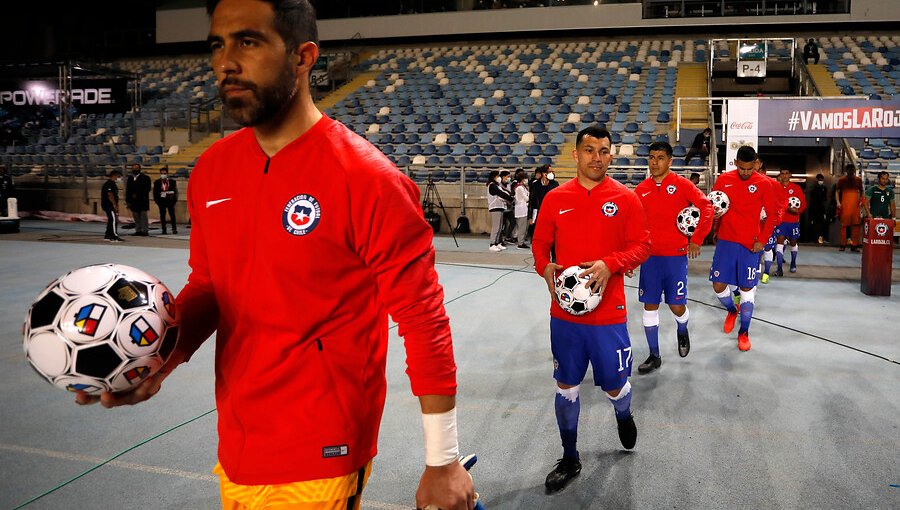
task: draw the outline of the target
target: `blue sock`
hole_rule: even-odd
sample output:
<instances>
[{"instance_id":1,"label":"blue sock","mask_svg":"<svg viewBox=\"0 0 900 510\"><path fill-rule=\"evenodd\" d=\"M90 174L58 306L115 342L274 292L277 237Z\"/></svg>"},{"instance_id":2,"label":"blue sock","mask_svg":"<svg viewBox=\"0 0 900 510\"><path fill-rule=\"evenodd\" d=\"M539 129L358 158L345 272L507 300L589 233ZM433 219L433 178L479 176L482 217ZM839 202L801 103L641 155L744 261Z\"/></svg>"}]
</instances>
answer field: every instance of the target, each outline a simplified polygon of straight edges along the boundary
<instances>
[{"instance_id":1,"label":"blue sock","mask_svg":"<svg viewBox=\"0 0 900 510\"><path fill-rule=\"evenodd\" d=\"M742 302L740 313L741 318L740 325L739 333L744 333L748 332L753 312L754 304L751 300L751 302Z\"/></svg>"},{"instance_id":2,"label":"blue sock","mask_svg":"<svg viewBox=\"0 0 900 510\"><path fill-rule=\"evenodd\" d=\"M769 274L773 261L769 260L765 260L764 263L764 272L765 274Z\"/></svg>"},{"instance_id":3,"label":"blue sock","mask_svg":"<svg viewBox=\"0 0 900 510\"><path fill-rule=\"evenodd\" d=\"M791 252L791 267L796 267L796 262L798 254L798 251L792 249Z\"/></svg>"},{"instance_id":4,"label":"blue sock","mask_svg":"<svg viewBox=\"0 0 900 510\"><path fill-rule=\"evenodd\" d=\"M779 270L783 269L782 268L784 257L783 251L776 251L776 254L777 262Z\"/></svg>"},{"instance_id":5,"label":"blue sock","mask_svg":"<svg viewBox=\"0 0 900 510\"><path fill-rule=\"evenodd\" d=\"M645 335L647 339L650 352L653 355L659 357L660 353L659 349L658 334L659 326L657 325L655 326L644 326Z\"/></svg>"},{"instance_id":6,"label":"blue sock","mask_svg":"<svg viewBox=\"0 0 900 510\"><path fill-rule=\"evenodd\" d=\"M608 396L615 410L616 418L619 420L626 419L631 415L630 408L632 398L631 387L630 383L626 382L626 386L622 387L622 392L627 392L623 397L620 392L619 398L615 400Z\"/></svg>"},{"instance_id":7,"label":"blue sock","mask_svg":"<svg viewBox=\"0 0 900 510\"><path fill-rule=\"evenodd\" d=\"M564 457L579 457L576 445L577 441L577 429L580 410L580 398L576 397L575 402L572 402L557 392L555 402L556 415L563 447L564 449Z\"/></svg>"},{"instance_id":8,"label":"blue sock","mask_svg":"<svg viewBox=\"0 0 900 510\"><path fill-rule=\"evenodd\" d=\"M732 313L737 312L737 309L734 303L733 297L731 293L728 293L725 297L718 296L720 301L727 310Z\"/></svg>"},{"instance_id":9,"label":"blue sock","mask_svg":"<svg viewBox=\"0 0 900 510\"><path fill-rule=\"evenodd\" d=\"M686 333L688 329L688 321L680 322L676 321L677 327L677 332L680 334Z\"/></svg>"}]
</instances>

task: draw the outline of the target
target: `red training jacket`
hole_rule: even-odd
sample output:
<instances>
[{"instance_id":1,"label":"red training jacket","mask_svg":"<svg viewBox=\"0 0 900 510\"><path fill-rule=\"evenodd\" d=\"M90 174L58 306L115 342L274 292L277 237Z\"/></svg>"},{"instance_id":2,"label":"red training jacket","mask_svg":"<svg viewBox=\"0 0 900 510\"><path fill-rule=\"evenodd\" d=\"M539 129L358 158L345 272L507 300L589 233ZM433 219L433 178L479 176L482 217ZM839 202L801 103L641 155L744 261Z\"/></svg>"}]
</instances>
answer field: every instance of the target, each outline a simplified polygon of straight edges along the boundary
<instances>
[{"instance_id":1,"label":"red training jacket","mask_svg":"<svg viewBox=\"0 0 900 510\"><path fill-rule=\"evenodd\" d=\"M738 243L751 251L755 241L765 243L772 234L776 225L780 222L779 214L767 216L761 226L760 213L763 207L768 211L779 211L778 199L769 178L755 172L746 180L741 179L736 169L722 173L717 179L713 189L723 191L730 199L730 209L722 216L718 233L718 239Z\"/></svg>"},{"instance_id":2,"label":"red training jacket","mask_svg":"<svg viewBox=\"0 0 900 510\"><path fill-rule=\"evenodd\" d=\"M685 255L689 241L701 246L712 226L713 210L711 202L691 181L672 172L671 171L659 184L651 177L644 180L634 190L641 201L648 220L652 245L651 256L670 256ZM681 210L693 204L700 209L700 221L694 233L689 239L677 228L676 219Z\"/></svg>"},{"instance_id":3,"label":"red training jacket","mask_svg":"<svg viewBox=\"0 0 900 510\"><path fill-rule=\"evenodd\" d=\"M200 158L189 182L188 203L192 220L189 281L177 300L183 328L178 348L190 355L216 329L216 391L220 462L230 480L246 485L289 483L344 475L359 469L374 457L386 390L385 368L389 313L399 325L399 334L405 338L408 372L414 394L454 395L456 390L455 367L448 319L434 264L431 229L424 220L417 186L367 141L326 116L270 158L260 149L252 129L243 129L214 144Z\"/></svg>"},{"instance_id":4,"label":"red training jacket","mask_svg":"<svg viewBox=\"0 0 900 510\"><path fill-rule=\"evenodd\" d=\"M601 183L589 191L574 179L550 191L545 197L539 210L532 245L536 271L540 276L551 261L551 249L555 250L555 262L565 267L602 259L613 273L603 291L601 303L592 312L579 316L566 313L553 298L550 310L551 316L574 323L598 325L618 324L627 321L623 271L637 268L650 254L650 236L646 215L637 196L631 190L607 176Z\"/></svg>"}]
</instances>

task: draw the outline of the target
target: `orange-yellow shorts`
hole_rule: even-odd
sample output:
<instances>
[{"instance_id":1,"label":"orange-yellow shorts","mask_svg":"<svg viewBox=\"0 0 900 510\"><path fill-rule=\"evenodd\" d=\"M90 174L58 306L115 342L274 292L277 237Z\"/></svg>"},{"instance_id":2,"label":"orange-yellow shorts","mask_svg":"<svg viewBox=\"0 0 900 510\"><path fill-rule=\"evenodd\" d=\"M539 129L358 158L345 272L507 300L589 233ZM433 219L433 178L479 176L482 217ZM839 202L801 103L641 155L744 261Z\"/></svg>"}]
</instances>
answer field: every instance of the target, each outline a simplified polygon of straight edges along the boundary
<instances>
[{"instance_id":1,"label":"orange-yellow shorts","mask_svg":"<svg viewBox=\"0 0 900 510\"><path fill-rule=\"evenodd\" d=\"M339 477L273 485L239 485L230 481L218 462L212 472L220 476L220 490L223 510L254 510L261 509L284 510L360 510L361 494L371 472L372 461L358 471Z\"/></svg>"}]
</instances>

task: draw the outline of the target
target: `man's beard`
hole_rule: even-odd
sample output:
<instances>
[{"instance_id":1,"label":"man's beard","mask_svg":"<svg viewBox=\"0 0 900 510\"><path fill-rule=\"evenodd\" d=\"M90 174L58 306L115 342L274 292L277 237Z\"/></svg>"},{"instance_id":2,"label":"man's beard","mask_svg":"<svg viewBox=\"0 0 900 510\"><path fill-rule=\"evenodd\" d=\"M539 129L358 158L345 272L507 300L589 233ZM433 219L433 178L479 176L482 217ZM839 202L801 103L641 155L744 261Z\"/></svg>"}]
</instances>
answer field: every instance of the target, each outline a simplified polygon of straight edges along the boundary
<instances>
[{"instance_id":1,"label":"man's beard","mask_svg":"<svg viewBox=\"0 0 900 510\"><path fill-rule=\"evenodd\" d=\"M296 80L290 65L285 65L277 80L271 86L261 87L252 82L240 80L232 77L225 78L219 85L219 96L232 119L243 127L250 127L265 123L273 119L282 111L297 92ZM229 85L234 85L248 89L252 97L248 99L235 97L227 98L224 93L224 88Z\"/></svg>"}]
</instances>

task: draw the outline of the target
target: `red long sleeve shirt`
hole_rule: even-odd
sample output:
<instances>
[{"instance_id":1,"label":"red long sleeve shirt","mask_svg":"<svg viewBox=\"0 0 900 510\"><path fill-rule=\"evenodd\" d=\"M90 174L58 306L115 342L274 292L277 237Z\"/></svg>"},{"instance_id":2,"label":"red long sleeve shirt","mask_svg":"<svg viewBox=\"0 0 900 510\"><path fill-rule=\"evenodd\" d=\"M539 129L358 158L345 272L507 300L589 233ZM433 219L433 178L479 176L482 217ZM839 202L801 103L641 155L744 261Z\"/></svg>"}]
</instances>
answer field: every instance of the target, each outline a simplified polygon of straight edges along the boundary
<instances>
[{"instance_id":1,"label":"red long sleeve shirt","mask_svg":"<svg viewBox=\"0 0 900 510\"><path fill-rule=\"evenodd\" d=\"M190 355L216 329L216 395L219 436L219 460L230 480L240 484L276 484L339 476L355 471L374 457L386 391L385 368L389 312L405 338L408 372L414 394L455 395L455 369L448 319L443 306L443 292L435 271L431 231L418 204L418 188L367 141L325 116L316 125L270 158L261 150L251 129L244 129L216 143L202 155L190 179L188 202L192 220L189 282L177 299L183 327L178 349Z\"/></svg>"},{"instance_id":2,"label":"red long sleeve shirt","mask_svg":"<svg viewBox=\"0 0 900 510\"><path fill-rule=\"evenodd\" d=\"M803 191L797 183L789 182L787 186L785 186L779 183L779 185L782 189L785 196L785 211L781 222L790 223L794 223L799 222L800 216L807 206L807 202ZM793 196L800 199L801 204L798 210L798 214L792 214L787 208L787 201Z\"/></svg>"},{"instance_id":3,"label":"red long sleeve shirt","mask_svg":"<svg viewBox=\"0 0 900 510\"><path fill-rule=\"evenodd\" d=\"M690 241L700 246L712 227L713 207L707 197L689 180L670 172L659 184L651 177L645 179L634 190L641 201L648 220L652 245L651 256L670 256L685 255L687 246ZM701 215L699 223L690 239L677 228L676 219L681 210L691 205L698 207Z\"/></svg>"},{"instance_id":4,"label":"red long sleeve shirt","mask_svg":"<svg viewBox=\"0 0 900 510\"><path fill-rule=\"evenodd\" d=\"M774 225L777 226L783 221L783 217L787 206L787 197L781 184L775 179L762 174L760 174L768 181L776 198L777 204L773 218ZM763 213L765 216L769 216L769 210L764 208ZM765 219L761 216L761 225Z\"/></svg>"},{"instance_id":5,"label":"red long sleeve shirt","mask_svg":"<svg viewBox=\"0 0 900 510\"><path fill-rule=\"evenodd\" d=\"M741 179L736 169L721 174L717 179L713 189L723 191L730 199L730 209L722 216L717 239L735 242L752 251L754 242L758 241L764 244L772 234L775 227L780 221L779 215L768 215L761 226L760 221L760 212L763 207L768 211L779 211L779 206L775 191L767 177L754 173L746 180Z\"/></svg>"},{"instance_id":6,"label":"red long sleeve shirt","mask_svg":"<svg viewBox=\"0 0 900 510\"><path fill-rule=\"evenodd\" d=\"M571 322L596 325L618 324L626 321L626 313L623 271L636 268L648 258L650 251L650 237L647 219L640 201L633 192L607 176L603 182L588 191L574 179L549 192L544 199L539 210L532 246L536 271L540 276L551 261L551 249L555 250L555 262L565 267L602 259L612 274L602 294L602 301L595 310L584 315L575 316L564 311L554 299L551 304L551 316Z\"/></svg>"}]
</instances>

